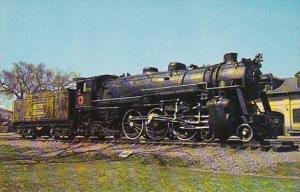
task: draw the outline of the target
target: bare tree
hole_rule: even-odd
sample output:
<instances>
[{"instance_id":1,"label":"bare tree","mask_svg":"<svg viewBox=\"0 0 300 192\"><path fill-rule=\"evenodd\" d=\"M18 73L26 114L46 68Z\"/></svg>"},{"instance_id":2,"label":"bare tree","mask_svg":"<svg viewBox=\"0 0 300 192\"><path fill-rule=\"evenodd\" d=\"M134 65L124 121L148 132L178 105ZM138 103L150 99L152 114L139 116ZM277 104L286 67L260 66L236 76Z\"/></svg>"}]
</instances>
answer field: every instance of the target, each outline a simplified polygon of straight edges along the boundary
<instances>
[{"instance_id":1,"label":"bare tree","mask_svg":"<svg viewBox=\"0 0 300 192\"><path fill-rule=\"evenodd\" d=\"M23 62L14 63L11 70L5 70L1 71L0 76L0 94L11 97L15 97L20 99L30 93L34 93L43 90L58 90L62 89L67 88L72 81L72 78L76 77L80 74L73 72L65 72L57 71L50 69L46 69L45 65L41 63L36 65L34 64L30 64Z\"/></svg>"}]
</instances>

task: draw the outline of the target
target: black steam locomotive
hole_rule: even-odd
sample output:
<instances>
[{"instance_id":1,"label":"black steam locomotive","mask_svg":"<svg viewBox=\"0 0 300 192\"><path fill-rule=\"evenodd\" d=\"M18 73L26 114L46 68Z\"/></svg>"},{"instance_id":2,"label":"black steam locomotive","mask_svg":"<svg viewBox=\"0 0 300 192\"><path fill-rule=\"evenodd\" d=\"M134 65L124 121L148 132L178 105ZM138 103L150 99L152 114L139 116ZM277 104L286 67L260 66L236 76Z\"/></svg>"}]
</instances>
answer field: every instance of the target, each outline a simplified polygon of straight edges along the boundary
<instances>
[{"instance_id":1,"label":"black steam locomotive","mask_svg":"<svg viewBox=\"0 0 300 192\"><path fill-rule=\"evenodd\" d=\"M201 138L206 141L211 141L216 138L220 140L225 140L234 135L238 136L244 143L254 139L261 141L266 138L277 138L276 129L283 121L283 116L277 112L272 112L264 89L266 84L272 84L272 75L262 75L260 69L262 60L260 53L253 59L243 59L238 63L236 53L229 53L224 55L224 61L218 64L199 67L195 65L191 65L187 68L185 64L173 62L168 65L168 71L159 72L157 68L151 67L143 68L143 74L130 76L129 74L121 76L104 75L86 78L75 78L76 90L75 95L67 98L75 98L68 117L67 126L53 125L40 123L39 127L48 127L46 132L54 134L57 138L66 134L71 138L77 135L83 135L87 137L96 136L100 138L113 135L117 138L123 135L129 139L137 139L142 136L146 138L158 141L168 137L183 140L190 140L194 138ZM29 132L38 135L32 120L23 132ZM261 111L256 104L256 100L261 100L264 109Z\"/></svg>"}]
</instances>

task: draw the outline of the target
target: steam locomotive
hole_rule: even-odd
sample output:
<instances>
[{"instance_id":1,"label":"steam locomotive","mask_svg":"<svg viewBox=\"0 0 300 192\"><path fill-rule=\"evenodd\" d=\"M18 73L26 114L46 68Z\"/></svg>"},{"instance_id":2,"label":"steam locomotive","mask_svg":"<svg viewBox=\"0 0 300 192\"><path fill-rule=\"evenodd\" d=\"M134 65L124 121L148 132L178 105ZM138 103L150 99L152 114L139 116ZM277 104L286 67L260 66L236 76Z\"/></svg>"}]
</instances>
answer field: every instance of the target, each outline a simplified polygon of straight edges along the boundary
<instances>
[{"instance_id":1,"label":"steam locomotive","mask_svg":"<svg viewBox=\"0 0 300 192\"><path fill-rule=\"evenodd\" d=\"M263 75L260 70L262 59L261 53L253 59L242 59L238 62L236 53L229 53L224 55L224 59L222 63L200 67L192 64L188 68L184 63L173 62L168 65L168 71L161 72L156 68L152 67L144 68L142 74L132 76L128 74L120 76L108 75L73 79L76 83L76 90L69 90L65 98L66 102L58 109L54 111L67 110L64 115L49 116L49 112L43 112L44 107L40 104L40 112L36 112L38 107L34 107L34 103L41 103L38 97L28 108L34 108L35 112L24 113L30 118L23 118L16 117L14 123L23 136L29 135L36 136L47 134L59 138L66 135L71 138L77 135L83 135L87 137L96 136L102 139L106 136L113 136L117 138L124 136L129 139L137 139L142 136L148 139L159 141L166 137L175 138L186 141L196 138L211 141L215 139L225 140L232 136L238 136L242 142L248 142L254 139L261 141L267 138L277 138L276 130L283 121L283 114L271 111L267 96L264 90L266 85L272 85L272 74ZM259 109L256 103L257 99L262 101L263 109ZM17 104L14 111L19 115L21 106ZM39 118L30 114L40 114Z\"/></svg>"}]
</instances>

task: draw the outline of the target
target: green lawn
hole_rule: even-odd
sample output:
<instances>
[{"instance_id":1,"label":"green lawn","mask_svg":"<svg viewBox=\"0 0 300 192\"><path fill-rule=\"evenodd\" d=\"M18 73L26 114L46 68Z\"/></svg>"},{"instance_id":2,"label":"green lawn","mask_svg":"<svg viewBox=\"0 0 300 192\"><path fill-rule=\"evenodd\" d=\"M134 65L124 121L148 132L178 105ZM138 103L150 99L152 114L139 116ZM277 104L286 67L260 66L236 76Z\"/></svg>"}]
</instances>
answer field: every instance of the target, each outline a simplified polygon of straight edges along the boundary
<instances>
[{"instance_id":1,"label":"green lawn","mask_svg":"<svg viewBox=\"0 0 300 192\"><path fill-rule=\"evenodd\" d=\"M138 158L132 158L122 161L107 162L103 160L97 160L85 162L80 162L78 158L72 162L68 161L64 163L61 159L58 163L51 163L48 161L31 158L22 155L25 150L15 149L10 146L0 146L0 191L98 191L265 191L300 191L300 180L292 179L280 179L252 176L239 176L216 173L209 173L190 167L181 167L177 166L173 167L164 166L157 164L146 164ZM4 159L8 157L10 160Z\"/></svg>"}]
</instances>

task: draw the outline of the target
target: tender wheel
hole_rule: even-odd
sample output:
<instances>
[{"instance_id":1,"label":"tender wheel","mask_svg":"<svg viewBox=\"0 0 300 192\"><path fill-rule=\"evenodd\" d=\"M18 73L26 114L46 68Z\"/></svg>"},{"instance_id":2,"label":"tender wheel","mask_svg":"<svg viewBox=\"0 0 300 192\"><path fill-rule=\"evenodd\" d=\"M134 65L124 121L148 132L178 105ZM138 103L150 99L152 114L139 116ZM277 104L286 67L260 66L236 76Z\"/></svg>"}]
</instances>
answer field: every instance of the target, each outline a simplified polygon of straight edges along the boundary
<instances>
[{"instance_id":1,"label":"tender wheel","mask_svg":"<svg viewBox=\"0 0 300 192\"><path fill-rule=\"evenodd\" d=\"M30 132L31 139L37 139L37 136L36 131L33 127L32 129L31 127Z\"/></svg>"},{"instance_id":2,"label":"tender wheel","mask_svg":"<svg viewBox=\"0 0 300 192\"><path fill-rule=\"evenodd\" d=\"M139 111L131 109L132 110L128 110L123 117L122 124L122 130L125 136L129 139L136 139L140 137L142 133L144 128L144 124L143 120L137 118L141 117L141 113Z\"/></svg>"},{"instance_id":3,"label":"tender wheel","mask_svg":"<svg viewBox=\"0 0 300 192\"><path fill-rule=\"evenodd\" d=\"M214 140L215 138L215 134L213 130L212 129L209 129L201 131L201 137L204 141L209 142Z\"/></svg>"},{"instance_id":4,"label":"tender wheel","mask_svg":"<svg viewBox=\"0 0 300 192\"><path fill-rule=\"evenodd\" d=\"M24 129L26 128L23 128L19 130L19 133L23 139L26 139L26 133Z\"/></svg>"},{"instance_id":5,"label":"tender wheel","mask_svg":"<svg viewBox=\"0 0 300 192\"><path fill-rule=\"evenodd\" d=\"M34 134L31 134L31 139L37 139L38 138L36 134L32 133Z\"/></svg>"},{"instance_id":6,"label":"tender wheel","mask_svg":"<svg viewBox=\"0 0 300 192\"><path fill-rule=\"evenodd\" d=\"M239 126L237 130L237 135L241 140L241 141L245 143L248 142L253 139L253 130L250 125L246 124L243 124Z\"/></svg>"},{"instance_id":7,"label":"tender wheel","mask_svg":"<svg viewBox=\"0 0 300 192\"><path fill-rule=\"evenodd\" d=\"M58 131L59 130L54 130L53 132L53 136L55 140L56 140L60 139L60 135Z\"/></svg>"},{"instance_id":8,"label":"tender wheel","mask_svg":"<svg viewBox=\"0 0 300 192\"><path fill-rule=\"evenodd\" d=\"M193 139L197 134L199 132L196 130L188 130L180 128L178 125L172 124L173 129L173 133L179 140L186 141Z\"/></svg>"},{"instance_id":9,"label":"tender wheel","mask_svg":"<svg viewBox=\"0 0 300 192\"><path fill-rule=\"evenodd\" d=\"M146 125L146 132L150 139L157 141L159 141L163 139L167 136L169 128L169 123L165 121L166 122L157 120L154 119L158 117L164 117L168 115L159 108L155 108L151 110L150 110L147 116L148 118Z\"/></svg>"}]
</instances>

